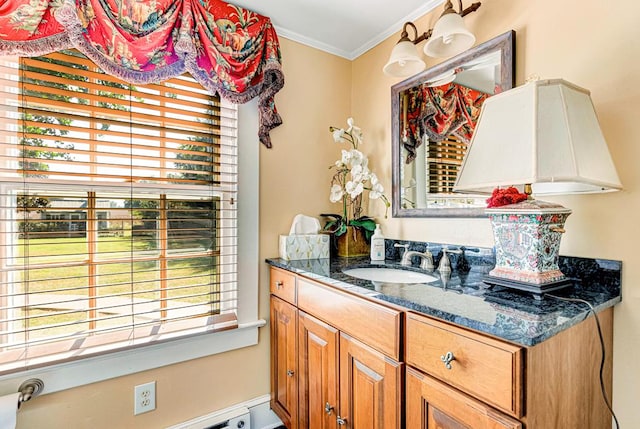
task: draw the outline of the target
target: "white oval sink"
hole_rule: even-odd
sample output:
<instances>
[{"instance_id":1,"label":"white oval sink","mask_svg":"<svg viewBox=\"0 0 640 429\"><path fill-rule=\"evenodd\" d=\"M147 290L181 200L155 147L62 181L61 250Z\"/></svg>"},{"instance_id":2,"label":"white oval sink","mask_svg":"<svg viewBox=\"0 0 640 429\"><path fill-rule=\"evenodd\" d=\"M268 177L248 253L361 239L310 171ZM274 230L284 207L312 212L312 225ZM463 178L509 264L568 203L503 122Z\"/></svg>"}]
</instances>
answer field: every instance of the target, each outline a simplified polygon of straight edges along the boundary
<instances>
[{"instance_id":1,"label":"white oval sink","mask_svg":"<svg viewBox=\"0 0 640 429\"><path fill-rule=\"evenodd\" d=\"M354 268L344 269L343 273L352 277L376 282L399 283L430 283L439 279L435 276L425 273L411 271L391 268L371 268L366 267L362 268Z\"/></svg>"}]
</instances>

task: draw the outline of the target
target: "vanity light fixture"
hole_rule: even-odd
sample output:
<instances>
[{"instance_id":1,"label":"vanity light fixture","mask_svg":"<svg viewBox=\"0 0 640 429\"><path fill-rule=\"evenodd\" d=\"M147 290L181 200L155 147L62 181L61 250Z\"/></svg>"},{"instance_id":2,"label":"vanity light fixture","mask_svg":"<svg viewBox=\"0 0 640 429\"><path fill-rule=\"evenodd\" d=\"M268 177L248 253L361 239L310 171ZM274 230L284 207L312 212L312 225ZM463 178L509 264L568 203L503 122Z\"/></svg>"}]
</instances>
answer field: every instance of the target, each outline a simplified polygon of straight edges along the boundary
<instances>
[{"instance_id":1,"label":"vanity light fixture","mask_svg":"<svg viewBox=\"0 0 640 429\"><path fill-rule=\"evenodd\" d=\"M486 283L529 291L538 295L565 287L571 284L558 267L558 253L565 220L572 211L557 204L531 199L530 195L559 195L618 191L622 187L603 135L588 91L561 79L548 80L533 80L524 85L493 96L485 100L467 153L453 190L490 193L495 187L523 186L530 198L519 203L485 209L492 223L496 253L496 266L485 279Z\"/></svg>"},{"instance_id":2,"label":"vanity light fixture","mask_svg":"<svg viewBox=\"0 0 640 429\"><path fill-rule=\"evenodd\" d=\"M462 18L468 14L475 11L480 7L481 3L477 2L463 10L462 5L462 0L458 0L460 12L456 12L450 0L447 0L444 11L433 28L419 36L415 25L411 22L405 22L400 39L392 51L389 61L383 68L385 74L396 77L404 77L413 75L422 71L427 66L421 58L415 45L427 39L424 49L425 54L432 57L450 57L469 49L475 42L475 36L466 29ZM409 37L408 27L413 29L413 39Z\"/></svg>"}]
</instances>

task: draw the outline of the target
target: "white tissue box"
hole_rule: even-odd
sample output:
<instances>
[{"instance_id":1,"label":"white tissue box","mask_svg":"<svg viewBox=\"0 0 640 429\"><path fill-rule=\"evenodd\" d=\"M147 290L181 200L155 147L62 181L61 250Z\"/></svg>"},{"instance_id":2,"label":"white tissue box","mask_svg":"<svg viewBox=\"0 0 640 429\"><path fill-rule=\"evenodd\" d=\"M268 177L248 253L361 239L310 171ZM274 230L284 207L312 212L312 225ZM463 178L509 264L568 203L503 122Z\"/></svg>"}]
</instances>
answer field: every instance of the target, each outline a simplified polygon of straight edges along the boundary
<instances>
[{"instance_id":1,"label":"white tissue box","mask_svg":"<svg viewBox=\"0 0 640 429\"><path fill-rule=\"evenodd\" d=\"M326 234L301 234L299 235L280 235L279 240L279 254L281 259L290 260L315 259L330 258L329 245L330 235Z\"/></svg>"}]
</instances>

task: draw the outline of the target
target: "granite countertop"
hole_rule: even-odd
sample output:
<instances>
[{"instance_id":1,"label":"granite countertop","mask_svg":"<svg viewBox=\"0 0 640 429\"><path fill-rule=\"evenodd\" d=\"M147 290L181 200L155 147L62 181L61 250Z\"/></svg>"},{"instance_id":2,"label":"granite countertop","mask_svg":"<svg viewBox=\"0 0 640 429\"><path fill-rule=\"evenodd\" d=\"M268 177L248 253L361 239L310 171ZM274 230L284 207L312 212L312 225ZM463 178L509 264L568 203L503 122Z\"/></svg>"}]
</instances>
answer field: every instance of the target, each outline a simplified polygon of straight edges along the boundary
<instances>
[{"instance_id":1,"label":"granite countertop","mask_svg":"<svg viewBox=\"0 0 640 429\"><path fill-rule=\"evenodd\" d=\"M269 264L353 293L396 305L418 313L444 320L524 346L533 346L580 322L589 316L589 308L583 303L566 302L549 297L537 299L530 293L509 290L498 286L490 287L481 281L493 266L491 258L475 258L467 251L472 257L464 259L464 263L454 264L450 277L441 275L437 270L430 273L438 279L427 284L404 284L375 282L354 278L343 273L344 268L373 266L399 268L417 271L423 271L415 267L402 267L396 259L372 263L368 257L301 260L289 261L277 258L266 259ZM573 286L553 293L555 295L587 300L598 312L621 301L620 284L621 265L620 261L561 257L560 262L561 269L573 282Z\"/></svg>"}]
</instances>

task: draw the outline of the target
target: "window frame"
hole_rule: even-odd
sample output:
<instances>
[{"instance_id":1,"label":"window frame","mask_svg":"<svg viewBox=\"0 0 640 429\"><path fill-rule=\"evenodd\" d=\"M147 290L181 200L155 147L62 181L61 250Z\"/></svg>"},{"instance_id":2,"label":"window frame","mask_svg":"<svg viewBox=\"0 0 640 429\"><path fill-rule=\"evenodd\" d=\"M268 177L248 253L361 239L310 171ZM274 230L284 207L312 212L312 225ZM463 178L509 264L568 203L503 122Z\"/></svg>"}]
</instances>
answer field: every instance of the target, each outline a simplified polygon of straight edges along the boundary
<instances>
[{"instance_id":1,"label":"window frame","mask_svg":"<svg viewBox=\"0 0 640 429\"><path fill-rule=\"evenodd\" d=\"M195 334L189 337L178 338L123 351L115 351L71 362L53 364L35 369L28 369L0 376L0 391L11 392L26 378L40 378L45 383L44 394L51 393L105 380L242 348L258 344L258 329L266 325L266 320L258 318L259 267L259 249L255 239L259 236L259 165L258 116L257 100L238 106L238 259L237 328L233 330Z\"/></svg>"}]
</instances>

